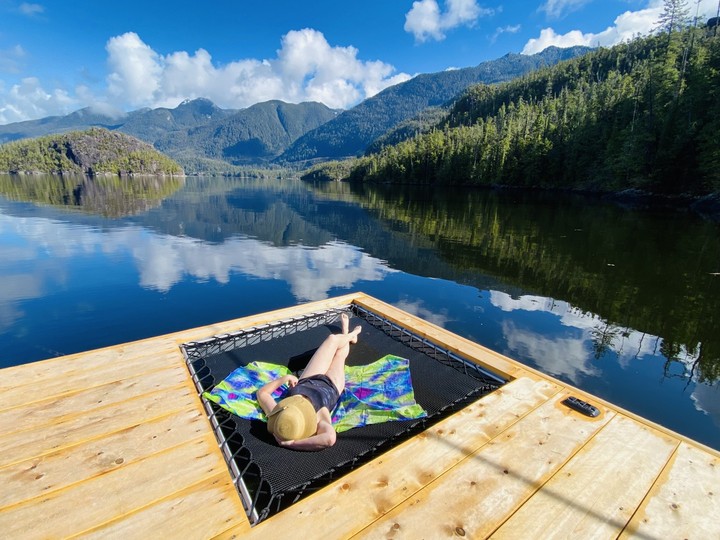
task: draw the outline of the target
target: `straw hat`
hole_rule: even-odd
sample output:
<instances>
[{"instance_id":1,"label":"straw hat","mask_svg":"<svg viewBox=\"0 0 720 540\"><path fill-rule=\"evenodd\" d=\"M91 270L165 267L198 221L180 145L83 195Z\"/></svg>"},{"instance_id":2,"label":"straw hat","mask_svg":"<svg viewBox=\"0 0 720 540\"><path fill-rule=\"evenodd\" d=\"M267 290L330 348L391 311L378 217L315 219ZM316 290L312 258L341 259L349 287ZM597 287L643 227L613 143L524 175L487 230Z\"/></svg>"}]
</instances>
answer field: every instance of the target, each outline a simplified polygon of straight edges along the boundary
<instances>
[{"instance_id":1,"label":"straw hat","mask_svg":"<svg viewBox=\"0 0 720 540\"><path fill-rule=\"evenodd\" d=\"M282 440L294 440L303 439L314 435L317 429L317 420L316 413L312 404L307 399L300 395L294 395L280 401L268 416L268 430Z\"/></svg>"}]
</instances>

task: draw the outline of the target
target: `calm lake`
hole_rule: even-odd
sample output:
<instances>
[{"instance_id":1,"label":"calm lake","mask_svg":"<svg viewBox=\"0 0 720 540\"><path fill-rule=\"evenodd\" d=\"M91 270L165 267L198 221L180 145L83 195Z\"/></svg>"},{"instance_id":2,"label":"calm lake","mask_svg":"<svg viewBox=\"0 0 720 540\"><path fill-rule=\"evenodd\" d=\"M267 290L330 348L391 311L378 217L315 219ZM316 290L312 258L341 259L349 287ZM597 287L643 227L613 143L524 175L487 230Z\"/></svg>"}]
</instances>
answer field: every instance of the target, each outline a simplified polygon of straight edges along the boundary
<instances>
[{"instance_id":1,"label":"calm lake","mask_svg":"<svg viewBox=\"0 0 720 540\"><path fill-rule=\"evenodd\" d=\"M57 177L0 177L0 368L180 330L356 291L367 293L720 450L720 226L690 213L628 208L585 197L479 190L304 183L293 179L190 178L183 180L62 179Z\"/></svg>"}]
</instances>

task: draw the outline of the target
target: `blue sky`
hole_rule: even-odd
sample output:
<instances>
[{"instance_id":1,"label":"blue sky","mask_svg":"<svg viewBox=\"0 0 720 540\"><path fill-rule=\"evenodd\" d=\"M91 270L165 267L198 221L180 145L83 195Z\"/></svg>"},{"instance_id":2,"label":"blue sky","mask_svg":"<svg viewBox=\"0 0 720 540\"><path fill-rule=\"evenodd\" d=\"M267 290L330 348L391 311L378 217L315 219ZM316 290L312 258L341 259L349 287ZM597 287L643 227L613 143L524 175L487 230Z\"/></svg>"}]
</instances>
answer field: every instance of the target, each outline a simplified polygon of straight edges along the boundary
<instances>
[{"instance_id":1,"label":"blue sky","mask_svg":"<svg viewBox=\"0 0 720 540\"><path fill-rule=\"evenodd\" d=\"M652 31L663 4L662 0L367 0L298 2L289 0L180 2L124 0L120 2L42 0L35 2L0 0L0 124L63 114L88 106L110 114L146 107L174 107L186 98L207 97L223 108L241 108L274 98L289 102L320 101L333 108L349 108L387 87L421 73L471 66L512 53L533 54L550 45L609 45ZM693 16L697 7L702 20L717 13L718 0L687 0Z\"/></svg>"}]
</instances>

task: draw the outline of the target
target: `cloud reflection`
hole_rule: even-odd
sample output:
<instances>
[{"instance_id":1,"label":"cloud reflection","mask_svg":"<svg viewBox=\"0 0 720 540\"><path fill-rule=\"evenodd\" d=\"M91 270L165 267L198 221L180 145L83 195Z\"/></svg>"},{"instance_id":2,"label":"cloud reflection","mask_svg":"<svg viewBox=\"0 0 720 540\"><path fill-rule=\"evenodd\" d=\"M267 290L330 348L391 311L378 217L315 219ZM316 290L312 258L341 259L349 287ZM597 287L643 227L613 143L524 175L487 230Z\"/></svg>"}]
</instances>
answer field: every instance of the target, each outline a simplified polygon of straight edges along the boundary
<instances>
[{"instance_id":1,"label":"cloud reflection","mask_svg":"<svg viewBox=\"0 0 720 540\"><path fill-rule=\"evenodd\" d=\"M138 270L142 287L166 293L177 283L188 277L200 281L214 280L220 283L227 283L232 273L241 273L254 278L283 280L288 283L298 301L326 299L333 288L350 288L360 280L377 281L393 271L382 261L368 255L355 246L336 241L314 248L299 245L276 247L248 237L233 237L220 244L207 243L192 238L158 234L138 226L131 226L104 231L42 218L22 218L0 215L0 233L15 237L14 245L0 245L0 261L12 260L14 265L49 257L57 263L82 255L94 255L101 253L106 256L130 255ZM35 272L34 265L24 264L22 268L26 274L13 278L23 282L22 293L13 292L19 289L10 286L8 279L12 274L10 268L5 265L0 266L0 273L6 274L0 287L0 302L7 303L17 299L41 296L43 290L42 277Z\"/></svg>"},{"instance_id":2,"label":"cloud reflection","mask_svg":"<svg viewBox=\"0 0 720 540\"><path fill-rule=\"evenodd\" d=\"M704 384L698 384L695 388L691 396L695 407L698 411L702 412L710 416L716 426L720 427L720 386L716 385L711 386Z\"/></svg>"},{"instance_id":3,"label":"cloud reflection","mask_svg":"<svg viewBox=\"0 0 720 540\"><path fill-rule=\"evenodd\" d=\"M444 329L450 320L446 309L439 310L426 308L422 300L419 300L412 302L406 299L395 303L395 307L429 322L430 322Z\"/></svg>"},{"instance_id":4,"label":"cloud reflection","mask_svg":"<svg viewBox=\"0 0 720 540\"><path fill-rule=\"evenodd\" d=\"M532 359L548 372L558 376L564 376L577 385L581 376L597 376L601 373L592 362L593 356L600 358L606 352L613 352L617 357L617 363L624 369L628 369L633 362L661 356L660 350L662 338L635 330L614 325L591 313L585 312L563 301L538 296L526 295L515 298L503 292L490 291L490 303L504 312L518 311L551 313L556 316L559 326L566 329L557 337L551 337L549 332L541 333L517 326L515 322L507 321L502 323L503 333L510 349L514 353ZM684 350L680 362L693 362L693 355Z\"/></svg>"},{"instance_id":5,"label":"cloud reflection","mask_svg":"<svg viewBox=\"0 0 720 540\"><path fill-rule=\"evenodd\" d=\"M501 326L509 348L514 354L533 359L545 371L556 376L563 376L577 385L582 376L599 376L600 372L591 362L586 345L586 341L581 337L550 338L529 330L520 328L514 323L510 321L504 321Z\"/></svg>"}]
</instances>

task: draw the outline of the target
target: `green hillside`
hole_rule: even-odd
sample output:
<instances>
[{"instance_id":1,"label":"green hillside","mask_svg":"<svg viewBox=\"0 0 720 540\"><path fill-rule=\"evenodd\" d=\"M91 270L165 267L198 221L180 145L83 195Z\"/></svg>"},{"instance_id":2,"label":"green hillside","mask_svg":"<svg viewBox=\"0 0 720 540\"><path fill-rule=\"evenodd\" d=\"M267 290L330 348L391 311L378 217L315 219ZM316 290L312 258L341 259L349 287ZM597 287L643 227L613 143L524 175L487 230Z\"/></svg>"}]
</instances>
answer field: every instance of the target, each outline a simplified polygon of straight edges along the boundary
<instances>
[{"instance_id":1,"label":"green hillside","mask_svg":"<svg viewBox=\"0 0 720 540\"><path fill-rule=\"evenodd\" d=\"M21 173L50 173L99 175L103 174L118 175L183 175L183 170L178 164L146 143L127 135L98 128L94 128L86 131L54 135L31 139L11 142L0 146L0 172Z\"/></svg>"},{"instance_id":2,"label":"green hillside","mask_svg":"<svg viewBox=\"0 0 720 540\"><path fill-rule=\"evenodd\" d=\"M122 132L133 136L152 144L172 133L190 130L213 122L217 122L234 114L237 111L221 109L208 99L199 98L197 99L184 101L174 109L164 108L149 109L132 113L127 118L117 129Z\"/></svg>"},{"instance_id":3,"label":"green hillside","mask_svg":"<svg viewBox=\"0 0 720 540\"><path fill-rule=\"evenodd\" d=\"M492 185L612 191L634 189L663 194L702 194L720 190L720 152L717 135L720 131L720 39L701 28L646 37L608 49L602 49L503 84L474 86L456 102L445 119L428 131L354 162L349 177L354 180L406 183Z\"/></svg>"},{"instance_id":4,"label":"green hillside","mask_svg":"<svg viewBox=\"0 0 720 540\"><path fill-rule=\"evenodd\" d=\"M419 75L405 82L386 89L298 139L279 159L286 162L295 162L316 159L334 159L362 154L371 142L398 124L415 116L426 108L444 105L473 84L481 82L489 84L509 80L544 66L552 65L562 60L584 54L591 49L584 47L574 47L566 49L551 47L539 53L532 55L509 54L496 60L485 62L473 67Z\"/></svg>"},{"instance_id":5,"label":"green hillside","mask_svg":"<svg viewBox=\"0 0 720 540\"><path fill-rule=\"evenodd\" d=\"M155 147L178 159L199 157L225 161L235 165L263 163L277 156L300 136L334 118L337 112L320 103L312 102L297 104L291 104L276 100L257 104L206 125L171 133L155 142Z\"/></svg>"}]
</instances>

